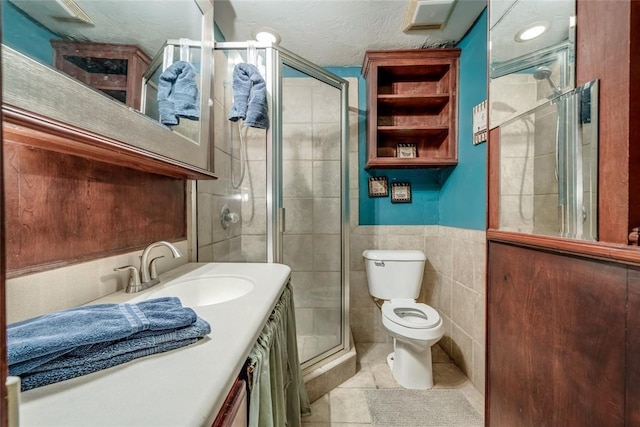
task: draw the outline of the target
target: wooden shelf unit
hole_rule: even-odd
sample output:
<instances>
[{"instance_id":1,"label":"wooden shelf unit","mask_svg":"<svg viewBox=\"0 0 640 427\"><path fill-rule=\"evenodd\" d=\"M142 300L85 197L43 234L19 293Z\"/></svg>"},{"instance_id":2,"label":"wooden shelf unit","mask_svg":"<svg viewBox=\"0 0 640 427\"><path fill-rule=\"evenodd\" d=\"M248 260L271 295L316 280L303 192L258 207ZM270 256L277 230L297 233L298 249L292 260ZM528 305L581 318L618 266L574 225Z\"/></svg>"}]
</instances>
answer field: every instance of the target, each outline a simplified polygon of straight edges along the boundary
<instances>
[{"instance_id":1,"label":"wooden shelf unit","mask_svg":"<svg viewBox=\"0 0 640 427\"><path fill-rule=\"evenodd\" d=\"M418 50L366 51L363 67L363 75L367 80L368 107L367 112L367 168L399 168L438 167L457 164L457 142L456 133L458 65L460 49L419 49ZM397 144L415 143L417 158L396 158Z\"/></svg>"},{"instance_id":2,"label":"wooden shelf unit","mask_svg":"<svg viewBox=\"0 0 640 427\"><path fill-rule=\"evenodd\" d=\"M140 110L142 87L142 77L151 60L144 52L134 45L128 45L60 40L52 40L51 43L54 50L54 66L86 84L95 88L135 109Z\"/></svg>"}]
</instances>

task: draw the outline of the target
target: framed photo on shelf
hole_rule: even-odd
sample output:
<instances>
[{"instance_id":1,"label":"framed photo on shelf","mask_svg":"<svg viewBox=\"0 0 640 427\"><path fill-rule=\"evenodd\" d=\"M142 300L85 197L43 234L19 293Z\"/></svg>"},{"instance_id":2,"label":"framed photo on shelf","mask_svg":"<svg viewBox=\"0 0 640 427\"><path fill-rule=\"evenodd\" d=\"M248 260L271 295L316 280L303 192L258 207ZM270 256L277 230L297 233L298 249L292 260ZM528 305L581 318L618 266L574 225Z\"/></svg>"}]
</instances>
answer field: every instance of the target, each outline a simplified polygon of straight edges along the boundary
<instances>
[{"instance_id":1,"label":"framed photo on shelf","mask_svg":"<svg viewBox=\"0 0 640 427\"><path fill-rule=\"evenodd\" d=\"M369 180L368 193L369 197L387 197L389 194L387 176L383 176L381 177L370 177Z\"/></svg>"},{"instance_id":2,"label":"framed photo on shelf","mask_svg":"<svg viewBox=\"0 0 640 427\"><path fill-rule=\"evenodd\" d=\"M396 149L396 158L416 158L417 156L416 144L412 143L398 143Z\"/></svg>"},{"instance_id":3,"label":"framed photo on shelf","mask_svg":"<svg viewBox=\"0 0 640 427\"><path fill-rule=\"evenodd\" d=\"M411 184L408 182L396 182L391 184L391 199L392 203L411 203Z\"/></svg>"}]
</instances>

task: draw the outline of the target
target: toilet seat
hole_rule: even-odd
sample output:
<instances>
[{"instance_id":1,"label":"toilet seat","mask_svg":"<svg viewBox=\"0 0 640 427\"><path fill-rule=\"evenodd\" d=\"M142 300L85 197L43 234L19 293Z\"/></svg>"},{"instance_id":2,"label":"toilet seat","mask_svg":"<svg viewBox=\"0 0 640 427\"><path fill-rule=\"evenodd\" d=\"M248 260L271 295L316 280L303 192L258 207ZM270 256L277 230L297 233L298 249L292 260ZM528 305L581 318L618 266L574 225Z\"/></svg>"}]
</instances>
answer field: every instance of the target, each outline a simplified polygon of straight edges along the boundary
<instances>
[{"instance_id":1,"label":"toilet seat","mask_svg":"<svg viewBox=\"0 0 640 427\"><path fill-rule=\"evenodd\" d=\"M383 316L390 321L400 326L412 329L431 329L441 325L441 319L439 313L433 308L426 304L418 303L413 300L402 299L400 300L392 300L384 302L381 309Z\"/></svg>"}]
</instances>

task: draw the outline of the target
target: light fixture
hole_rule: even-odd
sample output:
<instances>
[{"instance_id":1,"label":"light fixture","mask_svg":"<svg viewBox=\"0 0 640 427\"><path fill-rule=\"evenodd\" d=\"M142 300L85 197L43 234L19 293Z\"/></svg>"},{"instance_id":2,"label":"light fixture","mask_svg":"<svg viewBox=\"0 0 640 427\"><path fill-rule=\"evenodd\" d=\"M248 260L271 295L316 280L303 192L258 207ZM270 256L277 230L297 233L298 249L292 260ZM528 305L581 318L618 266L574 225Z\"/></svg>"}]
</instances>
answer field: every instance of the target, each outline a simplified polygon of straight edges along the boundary
<instances>
[{"instance_id":1,"label":"light fixture","mask_svg":"<svg viewBox=\"0 0 640 427\"><path fill-rule=\"evenodd\" d=\"M540 36L548 29L549 25L546 21L540 21L530 24L521 30L515 35L515 40L519 42L529 41Z\"/></svg>"},{"instance_id":2,"label":"light fixture","mask_svg":"<svg viewBox=\"0 0 640 427\"><path fill-rule=\"evenodd\" d=\"M266 27L262 27L257 29L254 34L257 41L262 42L268 42L276 44L279 44L281 40L280 36L274 29Z\"/></svg>"}]
</instances>

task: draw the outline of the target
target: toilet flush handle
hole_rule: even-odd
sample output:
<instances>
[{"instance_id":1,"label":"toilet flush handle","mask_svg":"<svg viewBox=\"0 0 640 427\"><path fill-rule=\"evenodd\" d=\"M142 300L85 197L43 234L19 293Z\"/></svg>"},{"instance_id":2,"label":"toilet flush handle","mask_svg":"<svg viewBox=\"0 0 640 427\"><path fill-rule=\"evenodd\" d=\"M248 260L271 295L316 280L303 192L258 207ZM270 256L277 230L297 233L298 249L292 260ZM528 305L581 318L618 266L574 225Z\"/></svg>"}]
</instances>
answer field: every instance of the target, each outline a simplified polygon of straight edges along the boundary
<instances>
[{"instance_id":1,"label":"toilet flush handle","mask_svg":"<svg viewBox=\"0 0 640 427\"><path fill-rule=\"evenodd\" d=\"M384 267L385 265L384 261L376 261L373 263L377 266Z\"/></svg>"}]
</instances>

